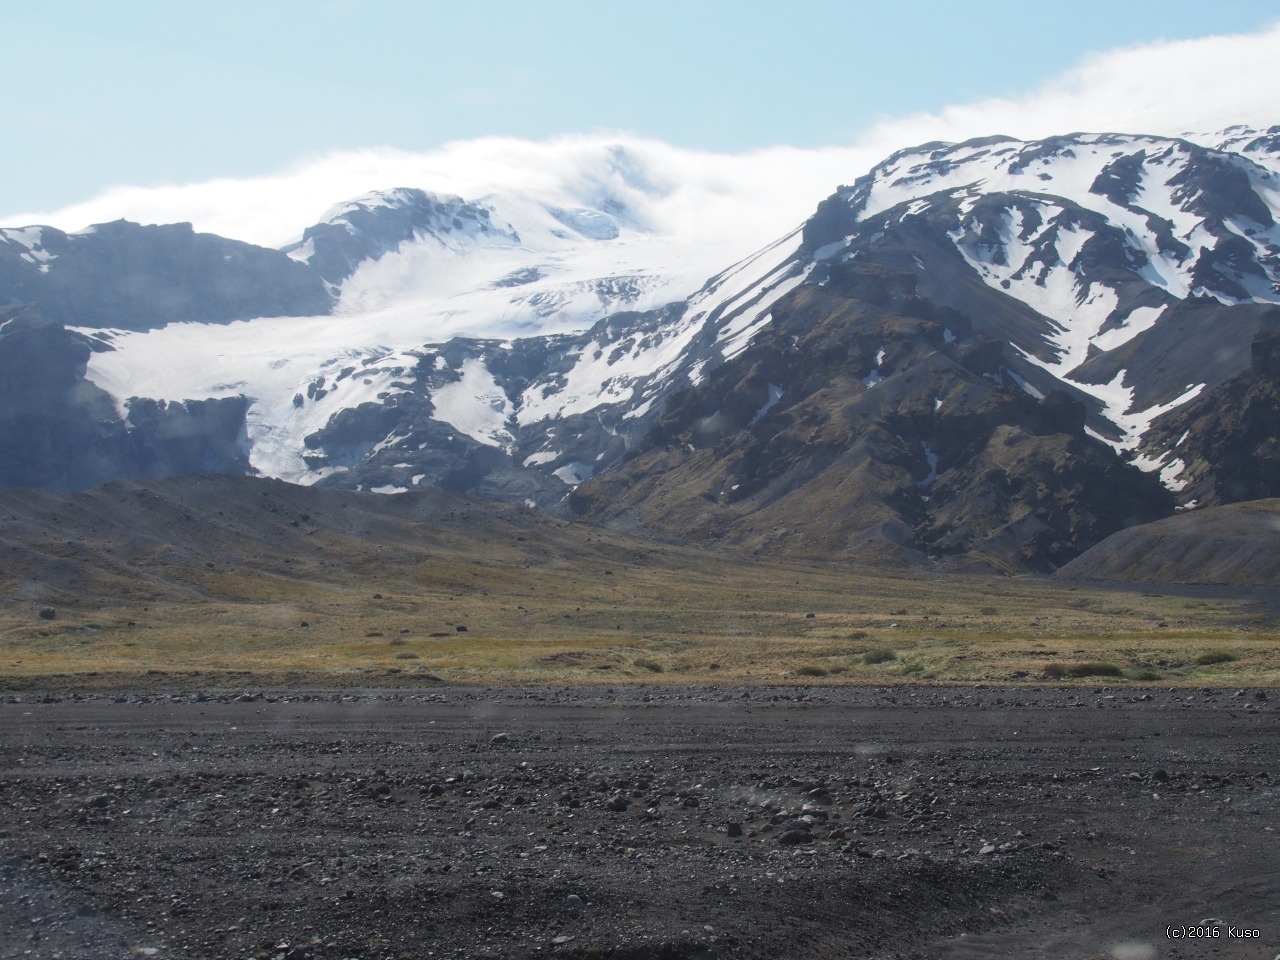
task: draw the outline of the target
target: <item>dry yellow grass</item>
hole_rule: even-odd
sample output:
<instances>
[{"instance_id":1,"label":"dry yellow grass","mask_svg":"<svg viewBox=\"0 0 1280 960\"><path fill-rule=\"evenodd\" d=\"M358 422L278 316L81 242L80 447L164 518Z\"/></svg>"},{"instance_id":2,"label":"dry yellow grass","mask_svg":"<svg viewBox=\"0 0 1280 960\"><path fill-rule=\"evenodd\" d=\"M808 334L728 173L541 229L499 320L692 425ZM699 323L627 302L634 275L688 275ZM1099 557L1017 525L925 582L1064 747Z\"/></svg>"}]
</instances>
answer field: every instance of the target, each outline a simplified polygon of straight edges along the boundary
<instances>
[{"instance_id":1,"label":"dry yellow grass","mask_svg":"<svg viewBox=\"0 0 1280 960\"><path fill-rule=\"evenodd\" d=\"M1193 598L1080 588L1032 579L877 575L829 567L743 560L679 548L635 549L634 542L595 534L595 548L577 557L569 550L534 565L524 544L385 554L367 543L345 555L341 576L310 568L292 577L261 569L170 569L166 574L185 591L136 599L91 594L44 621L27 605L0 606L0 684L7 686L90 685L225 686L249 683L339 686L392 686L447 682L496 684L669 683L1038 683L1054 665L1115 664L1122 676L1070 678L1060 682L1266 686L1280 681L1280 654L1270 619L1242 600ZM1197 664L1196 657L1213 651L1232 654L1218 663Z\"/></svg>"}]
</instances>

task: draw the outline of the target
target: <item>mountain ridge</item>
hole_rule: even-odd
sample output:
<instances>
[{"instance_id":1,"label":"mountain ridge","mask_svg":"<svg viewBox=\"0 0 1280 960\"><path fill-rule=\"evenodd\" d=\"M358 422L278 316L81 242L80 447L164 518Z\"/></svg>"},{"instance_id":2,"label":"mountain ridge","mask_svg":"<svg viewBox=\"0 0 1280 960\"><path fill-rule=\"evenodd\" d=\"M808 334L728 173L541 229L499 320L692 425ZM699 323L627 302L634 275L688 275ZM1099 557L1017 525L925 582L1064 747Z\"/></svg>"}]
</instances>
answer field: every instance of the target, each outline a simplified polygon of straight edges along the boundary
<instances>
[{"instance_id":1,"label":"mountain ridge","mask_svg":"<svg viewBox=\"0 0 1280 960\"><path fill-rule=\"evenodd\" d=\"M1014 390L1038 402L1057 393L1083 407L1083 435L1114 449L1180 495L1184 466L1154 426L1245 370L1254 337L1280 326L1280 126L1264 131L1234 128L1193 139L1077 133L1033 142L997 137L904 149L832 195L796 230L671 302L655 305L681 282L636 270L604 270L615 251L634 265L658 242L629 204L636 171L591 194L593 207L569 207L520 197L467 199L396 187L339 204L289 248L261 256L313 277L321 315L176 323L141 329L70 324L93 345L83 379L113 398L122 424L135 404L241 398L249 470L302 482L394 492L430 483L561 511L583 507L574 489L669 442L672 415L722 367L740 372L751 389L711 391L748 414L739 429L762 430L798 399L796 385L761 379L733 362L818 303L885 341L845 353L857 371L828 369L849 402L879 420L883 383L898 374L924 391L947 360L967 385L958 395L1006 410L1027 443L1044 445L1012 399L992 400L974 392ZM67 266L28 228L0 233L0 290L12 301L29 289L4 280L4 263L28 277L55 275ZM898 464L913 485L935 474L939 492L953 488L968 470L920 434ZM912 563L930 522L871 510ZM931 316L936 358L926 361L887 333ZM995 511L980 542L1025 508L1062 515L1052 495ZM1105 525L1017 563L1041 569L1103 532ZM1073 428L1070 454L1039 455L1104 464ZM1115 523L1167 509L1163 493L1148 493L1145 505ZM971 368L946 353L953 348L982 362ZM829 288L845 298L816 298L812 291ZM935 397L913 396L922 409Z\"/></svg>"}]
</instances>

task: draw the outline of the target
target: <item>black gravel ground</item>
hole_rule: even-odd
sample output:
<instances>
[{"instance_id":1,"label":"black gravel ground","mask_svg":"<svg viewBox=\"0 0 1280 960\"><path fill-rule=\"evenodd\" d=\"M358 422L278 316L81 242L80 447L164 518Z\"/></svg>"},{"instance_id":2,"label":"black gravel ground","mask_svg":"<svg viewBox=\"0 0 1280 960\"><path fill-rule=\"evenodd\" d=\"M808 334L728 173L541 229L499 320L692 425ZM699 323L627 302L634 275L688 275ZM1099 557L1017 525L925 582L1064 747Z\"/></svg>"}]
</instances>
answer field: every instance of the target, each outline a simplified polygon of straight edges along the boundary
<instances>
[{"instance_id":1,"label":"black gravel ground","mask_svg":"<svg viewBox=\"0 0 1280 960\"><path fill-rule=\"evenodd\" d=\"M562 958L1057 957L1106 958L1277 957L1280 943L1280 696L1262 691L1087 689L620 688L575 690L450 688L431 692L0 695L0 957L71 958Z\"/></svg>"}]
</instances>

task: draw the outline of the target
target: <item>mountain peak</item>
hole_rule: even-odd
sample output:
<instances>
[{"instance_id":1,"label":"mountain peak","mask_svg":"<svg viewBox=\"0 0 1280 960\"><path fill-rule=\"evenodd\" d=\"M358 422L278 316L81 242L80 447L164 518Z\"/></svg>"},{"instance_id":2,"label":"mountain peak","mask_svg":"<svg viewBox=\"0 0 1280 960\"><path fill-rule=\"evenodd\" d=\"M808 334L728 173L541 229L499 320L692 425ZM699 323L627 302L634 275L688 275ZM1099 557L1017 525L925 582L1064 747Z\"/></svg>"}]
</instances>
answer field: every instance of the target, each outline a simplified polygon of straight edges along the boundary
<instances>
[{"instance_id":1,"label":"mountain peak","mask_svg":"<svg viewBox=\"0 0 1280 960\"><path fill-rule=\"evenodd\" d=\"M290 257L308 264L328 283L339 286L363 263L376 260L400 249L402 244L430 238L442 243L462 237L473 240L494 237L503 242L518 243L519 239L512 229L499 227L490 220L491 208L483 204L466 202L458 196L433 194L417 188L395 188L370 193L332 207L321 222L305 229L301 242L283 248Z\"/></svg>"}]
</instances>

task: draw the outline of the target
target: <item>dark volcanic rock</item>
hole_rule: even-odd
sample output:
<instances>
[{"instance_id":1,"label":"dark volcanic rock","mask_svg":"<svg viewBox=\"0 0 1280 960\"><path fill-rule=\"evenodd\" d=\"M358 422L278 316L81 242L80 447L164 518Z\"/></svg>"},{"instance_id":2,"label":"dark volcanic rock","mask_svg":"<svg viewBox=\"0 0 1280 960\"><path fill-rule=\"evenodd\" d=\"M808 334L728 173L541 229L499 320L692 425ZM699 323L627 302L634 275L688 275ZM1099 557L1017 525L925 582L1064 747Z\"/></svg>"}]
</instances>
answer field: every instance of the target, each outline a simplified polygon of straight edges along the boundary
<instances>
[{"instance_id":1,"label":"dark volcanic rock","mask_svg":"<svg viewBox=\"0 0 1280 960\"><path fill-rule=\"evenodd\" d=\"M1175 458L1186 467L1177 476L1183 485L1179 499L1205 506L1280 496L1280 437L1276 436L1280 417L1280 328L1280 308L1272 319L1274 326L1259 332L1253 341L1249 369L1155 422L1151 434L1143 446L1143 453L1172 462Z\"/></svg>"},{"instance_id":2,"label":"dark volcanic rock","mask_svg":"<svg viewBox=\"0 0 1280 960\"><path fill-rule=\"evenodd\" d=\"M322 279L311 268L278 251L195 231L189 223L145 226L121 220L92 227L83 233L67 234L50 227L27 228L40 231L42 247L50 256L44 263L33 262L22 244L0 242L0 303L35 303L45 317L68 325L143 330L181 321L224 322L263 316L302 316L328 313L333 303Z\"/></svg>"},{"instance_id":3,"label":"dark volcanic rock","mask_svg":"<svg viewBox=\"0 0 1280 960\"><path fill-rule=\"evenodd\" d=\"M101 346L27 309L0 313L0 456L0 489L15 487L43 487L65 490L82 489L121 477L149 477L202 471L244 473L249 469L245 419L247 400L242 397L174 403L134 399L126 404L128 417L123 419L110 396L83 377L91 349Z\"/></svg>"}]
</instances>

